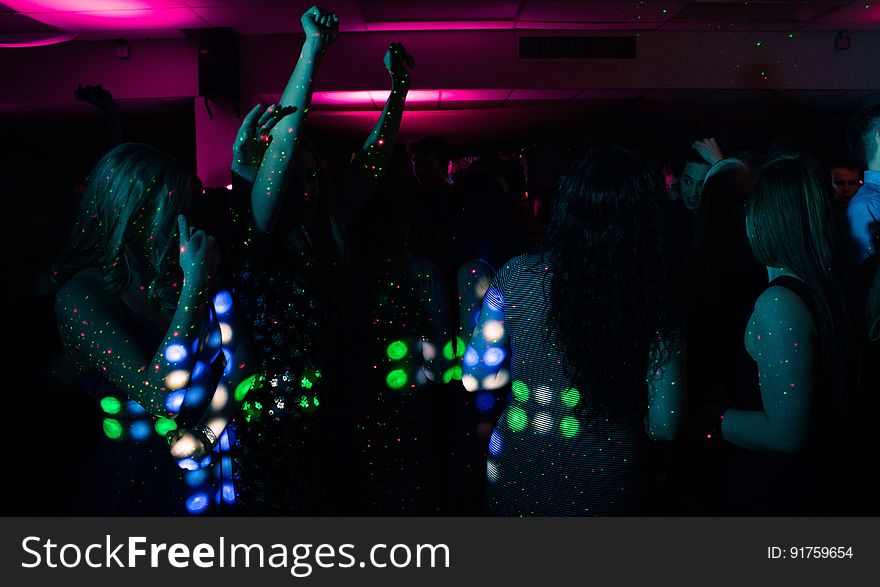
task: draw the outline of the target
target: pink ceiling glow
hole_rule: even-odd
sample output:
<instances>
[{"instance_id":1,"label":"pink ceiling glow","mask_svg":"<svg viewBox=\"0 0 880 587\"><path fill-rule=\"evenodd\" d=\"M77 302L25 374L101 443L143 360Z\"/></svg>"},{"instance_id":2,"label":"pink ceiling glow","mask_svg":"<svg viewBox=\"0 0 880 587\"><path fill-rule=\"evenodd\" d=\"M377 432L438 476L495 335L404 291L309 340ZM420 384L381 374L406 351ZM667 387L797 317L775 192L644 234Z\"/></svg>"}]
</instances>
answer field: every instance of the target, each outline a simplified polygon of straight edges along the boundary
<instances>
[{"instance_id":1,"label":"pink ceiling glow","mask_svg":"<svg viewBox=\"0 0 880 587\"><path fill-rule=\"evenodd\" d=\"M508 89L418 89L409 91L406 100L407 105L424 106L431 108L439 108L443 105L453 105L453 103L502 101L510 97L512 91ZM344 106L353 109L381 109L389 95L389 90L361 90L357 91L330 91L314 92L312 104L318 106ZM530 95L530 99L542 99L538 92Z\"/></svg>"},{"instance_id":2,"label":"pink ceiling glow","mask_svg":"<svg viewBox=\"0 0 880 587\"><path fill-rule=\"evenodd\" d=\"M102 30L119 31L145 29L174 29L205 26L183 1L179 0L2 0L5 5L42 23L70 31L98 31Z\"/></svg>"}]
</instances>

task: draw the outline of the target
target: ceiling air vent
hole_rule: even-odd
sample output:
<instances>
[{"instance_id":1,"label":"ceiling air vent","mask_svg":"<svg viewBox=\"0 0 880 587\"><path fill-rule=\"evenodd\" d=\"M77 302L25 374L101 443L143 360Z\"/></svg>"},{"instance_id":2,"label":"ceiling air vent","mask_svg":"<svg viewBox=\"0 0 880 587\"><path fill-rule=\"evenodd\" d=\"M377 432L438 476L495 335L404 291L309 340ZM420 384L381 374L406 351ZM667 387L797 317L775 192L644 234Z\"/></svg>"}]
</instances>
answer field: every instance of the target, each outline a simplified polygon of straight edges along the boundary
<instances>
[{"instance_id":1,"label":"ceiling air vent","mask_svg":"<svg viewBox=\"0 0 880 587\"><path fill-rule=\"evenodd\" d=\"M521 36L519 40L519 59L636 59L636 36L617 36L611 37L589 36Z\"/></svg>"}]
</instances>

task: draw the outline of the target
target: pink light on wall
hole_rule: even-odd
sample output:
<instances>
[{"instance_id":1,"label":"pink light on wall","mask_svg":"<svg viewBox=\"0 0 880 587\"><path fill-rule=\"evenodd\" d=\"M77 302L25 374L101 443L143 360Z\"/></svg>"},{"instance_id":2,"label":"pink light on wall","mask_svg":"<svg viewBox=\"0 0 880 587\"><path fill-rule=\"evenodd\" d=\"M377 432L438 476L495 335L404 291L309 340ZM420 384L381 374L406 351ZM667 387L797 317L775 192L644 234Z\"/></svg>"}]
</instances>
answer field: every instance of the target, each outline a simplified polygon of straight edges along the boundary
<instances>
[{"instance_id":1,"label":"pink light on wall","mask_svg":"<svg viewBox=\"0 0 880 587\"><path fill-rule=\"evenodd\" d=\"M444 103L493 101L504 100L510 94L511 90L501 89L421 89L409 91L406 101L407 105L438 107ZM382 108L390 93L388 90L361 90L359 91L333 91L317 92L313 94L312 104L320 106L347 106L376 109Z\"/></svg>"},{"instance_id":2,"label":"pink light on wall","mask_svg":"<svg viewBox=\"0 0 880 587\"><path fill-rule=\"evenodd\" d=\"M0 48L18 48L39 47L57 44L71 40L77 36L77 33L71 32L62 32L60 33L20 33L0 34Z\"/></svg>"},{"instance_id":3,"label":"pink light on wall","mask_svg":"<svg viewBox=\"0 0 880 587\"><path fill-rule=\"evenodd\" d=\"M363 31L439 31L462 30L494 30L513 29L515 25L513 21L474 20L476 21L438 21L416 22L400 21L363 23Z\"/></svg>"}]
</instances>

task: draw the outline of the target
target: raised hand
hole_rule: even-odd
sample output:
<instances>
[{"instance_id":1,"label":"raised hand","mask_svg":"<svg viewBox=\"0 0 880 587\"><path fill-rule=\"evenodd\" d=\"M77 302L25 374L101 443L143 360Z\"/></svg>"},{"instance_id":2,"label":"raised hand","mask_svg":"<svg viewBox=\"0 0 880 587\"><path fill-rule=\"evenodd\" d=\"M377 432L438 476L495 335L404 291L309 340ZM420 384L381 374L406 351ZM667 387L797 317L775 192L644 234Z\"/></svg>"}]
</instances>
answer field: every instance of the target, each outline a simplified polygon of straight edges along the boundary
<instances>
[{"instance_id":1,"label":"raised hand","mask_svg":"<svg viewBox=\"0 0 880 587\"><path fill-rule=\"evenodd\" d=\"M252 185L255 181L259 168L266 150L271 140L270 131L281 119L296 111L295 107L291 106L283 108L276 104L269 105L268 108L259 103L246 115L238 132L233 148L232 171Z\"/></svg>"},{"instance_id":2,"label":"raised hand","mask_svg":"<svg viewBox=\"0 0 880 587\"><path fill-rule=\"evenodd\" d=\"M696 140L692 145L692 147L708 164L713 165L724 158L723 152L722 152L714 138L706 138L708 139Z\"/></svg>"},{"instance_id":3,"label":"raised hand","mask_svg":"<svg viewBox=\"0 0 880 587\"><path fill-rule=\"evenodd\" d=\"M180 236L180 257L179 261L184 275L184 288L192 292L199 292L206 288L218 269L220 260L220 254L219 249L213 237L208 235L202 230L196 230L189 225L185 216L181 215L177 217Z\"/></svg>"},{"instance_id":4,"label":"raised hand","mask_svg":"<svg viewBox=\"0 0 880 587\"><path fill-rule=\"evenodd\" d=\"M301 22L306 38L307 42L314 43L315 48L323 54L334 41L339 29L339 20L336 14L319 7L314 6L301 16Z\"/></svg>"},{"instance_id":5,"label":"raised hand","mask_svg":"<svg viewBox=\"0 0 880 587\"><path fill-rule=\"evenodd\" d=\"M184 429L176 429L168 433L167 438L169 445L171 455L176 459L191 458L198 460L207 455L207 448L204 443L204 441L191 431Z\"/></svg>"},{"instance_id":6,"label":"raised hand","mask_svg":"<svg viewBox=\"0 0 880 587\"><path fill-rule=\"evenodd\" d=\"M386 68L393 77L400 76L408 76L408 70L415 66L415 62L413 57L405 48L402 43L398 42L390 44L384 58L384 63Z\"/></svg>"}]
</instances>

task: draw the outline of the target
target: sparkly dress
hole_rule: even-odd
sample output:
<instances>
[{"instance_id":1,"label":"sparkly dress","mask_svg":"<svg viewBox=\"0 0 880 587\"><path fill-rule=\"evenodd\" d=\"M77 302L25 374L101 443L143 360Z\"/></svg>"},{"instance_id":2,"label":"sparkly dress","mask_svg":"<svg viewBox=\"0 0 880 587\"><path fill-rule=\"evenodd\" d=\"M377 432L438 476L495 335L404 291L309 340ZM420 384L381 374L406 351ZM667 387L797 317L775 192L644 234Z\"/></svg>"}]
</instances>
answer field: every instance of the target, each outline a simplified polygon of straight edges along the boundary
<instances>
[{"instance_id":1,"label":"sparkly dress","mask_svg":"<svg viewBox=\"0 0 880 587\"><path fill-rule=\"evenodd\" d=\"M351 437L354 448L354 469L357 473L357 490L353 497L357 513L373 515L413 515L427 512L430 432L428 413L430 384L425 368L425 354L443 354L443 348L428 351L431 316L429 283L439 270L424 259L414 258L404 264L389 262L364 270L356 278L362 289L350 289L356 298L351 300L351 351L346 354L352 358L347 385L353 408Z\"/></svg>"},{"instance_id":2,"label":"sparkly dress","mask_svg":"<svg viewBox=\"0 0 880 587\"><path fill-rule=\"evenodd\" d=\"M504 327L510 342L510 374L512 394L489 440L486 474L486 496L488 513L495 515L538 516L596 516L637 514L639 505L639 480L646 436L641 419L620 417L597 423L585 423L574 416L573 410L580 396L563 370L564 351L545 327L548 308L549 270L538 255L523 255L513 259L499 271L486 294L486 298L500 300Z\"/></svg>"},{"instance_id":3,"label":"sparkly dress","mask_svg":"<svg viewBox=\"0 0 880 587\"><path fill-rule=\"evenodd\" d=\"M328 380L332 349L332 302L325 285L333 269L302 255L289 253L280 233L270 242L258 242L250 225L249 198L244 190L233 194L229 210L229 223L222 232L223 262L230 272L235 301L249 330L255 352L257 379L244 398L241 410L230 426L234 438L232 462L236 504L240 512L249 515L318 515L333 513L329 459L334 443L326 424Z\"/></svg>"}]
</instances>

